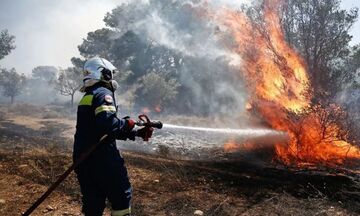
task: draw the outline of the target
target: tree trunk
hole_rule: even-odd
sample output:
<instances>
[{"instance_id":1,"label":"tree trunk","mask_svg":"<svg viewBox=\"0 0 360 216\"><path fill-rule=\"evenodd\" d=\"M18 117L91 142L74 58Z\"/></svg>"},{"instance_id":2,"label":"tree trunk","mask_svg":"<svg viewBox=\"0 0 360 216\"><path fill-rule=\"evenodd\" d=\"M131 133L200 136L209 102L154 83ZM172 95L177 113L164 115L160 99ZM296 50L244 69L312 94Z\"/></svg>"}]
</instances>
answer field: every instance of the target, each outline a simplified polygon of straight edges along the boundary
<instances>
[{"instance_id":1,"label":"tree trunk","mask_svg":"<svg viewBox=\"0 0 360 216\"><path fill-rule=\"evenodd\" d=\"M75 93L71 94L71 108L73 108L73 102L74 98L74 94Z\"/></svg>"}]
</instances>

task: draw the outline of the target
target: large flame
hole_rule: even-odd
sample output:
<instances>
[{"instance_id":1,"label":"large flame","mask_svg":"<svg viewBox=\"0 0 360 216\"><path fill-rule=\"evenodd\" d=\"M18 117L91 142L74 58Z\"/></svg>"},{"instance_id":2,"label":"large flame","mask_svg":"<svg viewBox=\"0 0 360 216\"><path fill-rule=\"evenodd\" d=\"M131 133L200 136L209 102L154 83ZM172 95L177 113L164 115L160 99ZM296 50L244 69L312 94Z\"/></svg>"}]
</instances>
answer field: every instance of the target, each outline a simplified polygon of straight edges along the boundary
<instances>
[{"instance_id":1,"label":"large flame","mask_svg":"<svg viewBox=\"0 0 360 216\"><path fill-rule=\"evenodd\" d=\"M312 106L311 102L312 96L312 90L305 62L292 47L287 44L280 24L280 20L277 12L280 1L265 1L262 21L256 22L251 20L241 12L225 9L219 18L221 22L230 32L236 43L231 45L233 50L241 56L242 60L241 74L246 82L251 98L247 107L256 110L271 127L278 130L285 131L289 134L290 140L288 144L276 144L275 149L278 159L287 164L299 165L312 164L330 164L335 165L342 164L348 159L360 159L360 150L348 142L348 134L337 120L344 114L338 106L332 105L327 107L321 106ZM232 149L233 145L228 144L224 147Z\"/></svg>"}]
</instances>

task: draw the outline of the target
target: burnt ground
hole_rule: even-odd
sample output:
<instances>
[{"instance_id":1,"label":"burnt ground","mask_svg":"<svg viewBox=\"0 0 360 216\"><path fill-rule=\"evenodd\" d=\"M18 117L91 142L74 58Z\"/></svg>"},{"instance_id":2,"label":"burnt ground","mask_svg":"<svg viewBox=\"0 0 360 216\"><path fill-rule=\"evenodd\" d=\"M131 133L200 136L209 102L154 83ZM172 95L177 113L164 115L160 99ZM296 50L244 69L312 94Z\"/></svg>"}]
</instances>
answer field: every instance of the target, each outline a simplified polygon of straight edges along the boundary
<instances>
[{"instance_id":1,"label":"burnt ground","mask_svg":"<svg viewBox=\"0 0 360 216\"><path fill-rule=\"evenodd\" d=\"M245 158L231 161L190 161L169 159L163 156L125 151L124 155L134 190L133 209L134 215L193 215L195 210L201 210L206 215L360 215L360 175L344 169L314 169L308 170L290 169L280 165L271 164L265 166ZM0 215L19 215L29 207L46 189L71 163L71 157L72 139L60 136L61 132L67 130L69 126L65 124L56 124L52 121L42 121L43 127L34 128L18 124L14 121L8 119L8 115L3 110L0 114ZM73 173L32 215L80 215L81 200L78 186ZM108 211L104 214L109 215Z\"/></svg>"}]
</instances>

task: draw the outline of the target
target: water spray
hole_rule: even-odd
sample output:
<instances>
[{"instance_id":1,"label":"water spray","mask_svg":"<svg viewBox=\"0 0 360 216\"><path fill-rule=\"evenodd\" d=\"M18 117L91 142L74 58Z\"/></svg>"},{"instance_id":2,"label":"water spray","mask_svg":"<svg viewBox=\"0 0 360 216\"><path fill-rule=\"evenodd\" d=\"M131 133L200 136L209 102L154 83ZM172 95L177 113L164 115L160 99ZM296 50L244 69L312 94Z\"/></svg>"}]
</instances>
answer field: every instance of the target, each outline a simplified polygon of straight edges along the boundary
<instances>
[{"instance_id":1,"label":"water spray","mask_svg":"<svg viewBox=\"0 0 360 216\"><path fill-rule=\"evenodd\" d=\"M163 128L166 129L172 129L187 130L203 132L216 133L226 134L230 134L240 136L272 136L276 135L283 136L287 135L284 132L278 131L272 129L260 128L250 128L242 129L222 128L218 128L202 127L182 126L171 124L163 124Z\"/></svg>"},{"instance_id":2,"label":"water spray","mask_svg":"<svg viewBox=\"0 0 360 216\"><path fill-rule=\"evenodd\" d=\"M228 157L232 157L232 154L227 155L225 144L233 142L237 153L242 154L244 149L240 147L250 143L261 149L266 149L276 144L286 143L288 139L288 134L285 132L263 127L229 128L221 128L194 126L189 126L174 124L162 124L162 130L157 131L158 134L151 139L151 145L145 145L141 142L137 142L129 144L125 142L119 142L119 149L145 153L150 154L156 154L165 155L166 157L189 160L221 160Z\"/></svg>"}]
</instances>

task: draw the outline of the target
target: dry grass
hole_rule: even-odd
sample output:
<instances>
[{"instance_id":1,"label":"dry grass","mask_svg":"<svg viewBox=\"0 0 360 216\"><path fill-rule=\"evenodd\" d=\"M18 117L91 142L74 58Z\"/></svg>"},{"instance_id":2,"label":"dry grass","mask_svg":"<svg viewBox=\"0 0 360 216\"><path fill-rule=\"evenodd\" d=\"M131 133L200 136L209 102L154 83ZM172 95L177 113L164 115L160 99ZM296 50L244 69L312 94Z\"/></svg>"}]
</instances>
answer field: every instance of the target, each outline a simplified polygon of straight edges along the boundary
<instances>
[{"instance_id":1,"label":"dry grass","mask_svg":"<svg viewBox=\"0 0 360 216\"><path fill-rule=\"evenodd\" d=\"M247 215L360 215L360 197L355 193L360 191L359 186L347 176L335 176L305 172L301 173L279 168L266 169L243 161L239 162L196 162L167 159L161 156L153 156L129 152L125 152L124 155L134 190L133 209L135 215L193 215L194 211L200 209L208 216ZM17 215L28 207L71 163L71 139L60 137L58 132L67 128L49 119L38 118L43 126L38 129L34 129L19 124L15 121L9 121L7 113L0 108L0 199L4 199L5 203L0 205L0 215ZM74 173L38 208L34 215L80 215L80 192ZM165 147L159 152L164 156L168 156L168 151ZM55 209L51 211L46 210L48 204ZM351 190L352 194L343 192Z\"/></svg>"}]
</instances>

